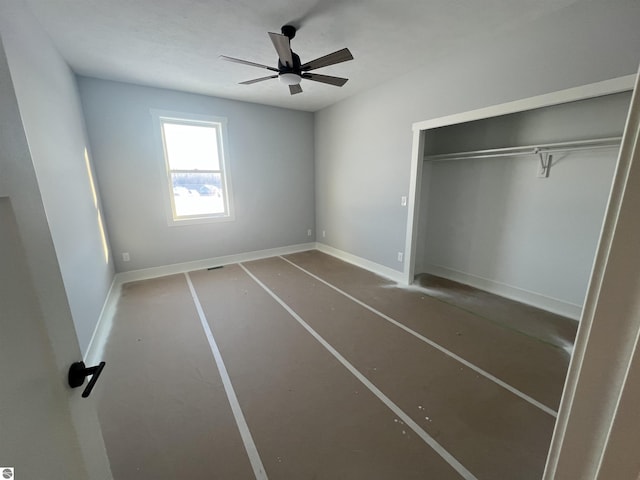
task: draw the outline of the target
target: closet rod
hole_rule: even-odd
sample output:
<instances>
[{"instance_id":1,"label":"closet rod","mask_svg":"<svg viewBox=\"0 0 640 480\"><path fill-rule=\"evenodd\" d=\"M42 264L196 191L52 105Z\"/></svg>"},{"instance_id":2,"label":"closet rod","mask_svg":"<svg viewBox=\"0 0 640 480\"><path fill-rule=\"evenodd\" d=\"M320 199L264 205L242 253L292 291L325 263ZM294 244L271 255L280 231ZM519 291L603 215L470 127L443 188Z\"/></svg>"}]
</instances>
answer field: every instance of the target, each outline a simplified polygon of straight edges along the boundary
<instances>
[{"instance_id":1,"label":"closet rod","mask_svg":"<svg viewBox=\"0 0 640 480\"><path fill-rule=\"evenodd\" d=\"M511 147L471 151L432 155L425 156L424 161L441 161L486 158L509 156L530 155L544 153L550 153L619 147L622 137L606 137L606 138L578 141L573 141L515 147Z\"/></svg>"}]
</instances>

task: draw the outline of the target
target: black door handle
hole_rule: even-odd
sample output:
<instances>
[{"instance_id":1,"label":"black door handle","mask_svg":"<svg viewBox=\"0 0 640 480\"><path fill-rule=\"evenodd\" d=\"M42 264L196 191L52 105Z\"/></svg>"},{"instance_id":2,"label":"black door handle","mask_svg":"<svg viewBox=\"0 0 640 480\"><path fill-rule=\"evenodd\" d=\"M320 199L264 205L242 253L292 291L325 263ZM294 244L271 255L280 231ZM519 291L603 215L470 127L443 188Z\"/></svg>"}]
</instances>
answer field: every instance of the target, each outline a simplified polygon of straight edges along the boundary
<instances>
[{"instance_id":1,"label":"black door handle","mask_svg":"<svg viewBox=\"0 0 640 480\"><path fill-rule=\"evenodd\" d=\"M68 380L69 386L72 388L76 388L83 385L86 377L91 375L91 379L82 394L82 398L87 398L90 394L101 373L105 365L104 361L99 363L99 365L91 367L86 367L83 361L74 363L69 367Z\"/></svg>"}]
</instances>

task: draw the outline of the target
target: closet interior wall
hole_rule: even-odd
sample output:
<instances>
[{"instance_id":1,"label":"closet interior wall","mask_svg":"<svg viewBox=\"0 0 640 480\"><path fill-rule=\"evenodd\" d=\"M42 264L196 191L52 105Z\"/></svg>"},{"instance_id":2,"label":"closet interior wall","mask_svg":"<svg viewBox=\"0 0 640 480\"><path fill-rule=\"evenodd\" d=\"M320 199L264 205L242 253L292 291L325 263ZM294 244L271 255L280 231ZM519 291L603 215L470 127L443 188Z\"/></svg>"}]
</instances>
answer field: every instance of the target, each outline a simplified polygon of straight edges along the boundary
<instances>
[{"instance_id":1,"label":"closet interior wall","mask_svg":"<svg viewBox=\"0 0 640 480\"><path fill-rule=\"evenodd\" d=\"M618 148L580 150L554 154L549 178L539 178L540 158L536 155L510 156L441 161L429 161L430 156L449 153L612 137L619 137L623 131L631 96L630 91L585 100L433 129L425 131L425 161L423 170L416 258L416 274L429 273L461 282L579 320L585 296L617 160Z\"/></svg>"}]
</instances>

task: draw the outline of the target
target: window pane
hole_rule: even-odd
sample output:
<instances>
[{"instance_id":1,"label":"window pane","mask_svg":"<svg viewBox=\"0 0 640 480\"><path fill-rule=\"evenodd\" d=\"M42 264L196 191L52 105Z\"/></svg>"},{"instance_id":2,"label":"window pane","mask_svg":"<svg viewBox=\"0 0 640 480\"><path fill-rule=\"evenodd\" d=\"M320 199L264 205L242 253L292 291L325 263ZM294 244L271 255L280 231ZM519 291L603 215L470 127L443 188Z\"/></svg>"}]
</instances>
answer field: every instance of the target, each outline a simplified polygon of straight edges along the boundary
<instances>
[{"instance_id":1,"label":"window pane","mask_svg":"<svg viewBox=\"0 0 640 480\"><path fill-rule=\"evenodd\" d=\"M222 187L221 175L212 173L171 173L175 211L176 217L209 214L220 214L225 213L224 198L224 193Z\"/></svg>"},{"instance_id":2,"label":"window pane","mask_svg":"<svg viewBox=\"0 0 640 480\"><path fill-rule=\"evenodd\" d=\"M217 130L214 126L191 125L163 122L163 128L169 166L173 170L220 170L217 141Z\"/></svg>"}]
</instances>

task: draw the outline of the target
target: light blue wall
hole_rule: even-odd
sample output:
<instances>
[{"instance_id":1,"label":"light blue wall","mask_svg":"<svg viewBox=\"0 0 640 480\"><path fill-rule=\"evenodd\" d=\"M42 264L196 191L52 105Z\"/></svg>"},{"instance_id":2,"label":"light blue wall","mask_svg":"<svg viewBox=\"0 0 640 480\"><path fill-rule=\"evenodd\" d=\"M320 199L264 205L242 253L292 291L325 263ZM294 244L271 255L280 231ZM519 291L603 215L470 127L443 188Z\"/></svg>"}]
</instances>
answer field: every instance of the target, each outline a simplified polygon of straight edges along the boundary
<instances>
[{"instance_id":1,"label":"light blue wall","mask_svg":"<svg viewBox=\"0 0 640 480\"><path fill-rule=\"evenodd\" d=\"M54 47L46 34L21 1L6 2L0 18L0 30L3 39L7 60L30 153L65 289L81 350L86 351L106 298L114 275L113 263L110 256L106 254L99 219L100 200L98 190L94 198L84 150L90 153L76 81L73 73ZM106 245L108 250L108 239L105 232Z\"/></svg>"},{"instance_id":2,"label":"light blue wall","mask_svg":"<svg viewBox=\"0 0 640 480\"><path fill-rule=\"evenodd\" d=\"M79 82L82 99L106 216L107 226L113 247L117 271L122 272L305 243L315 240L306 231L314 228L314 122L312 113L295 111L174 91L80 77ZM162 187L166 179L159 139L150 113L151 109L227 118L229 171L233 189L234 221L174 226L168 226ZM121 261L121 252L130 253L130 262Z\"/></svg>"}]
</instances>

